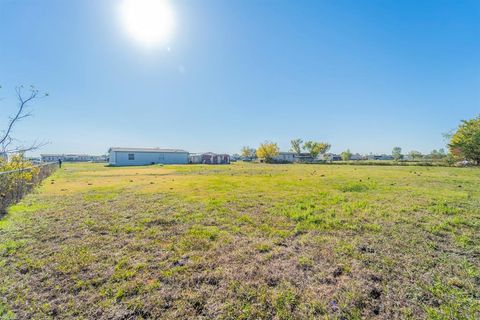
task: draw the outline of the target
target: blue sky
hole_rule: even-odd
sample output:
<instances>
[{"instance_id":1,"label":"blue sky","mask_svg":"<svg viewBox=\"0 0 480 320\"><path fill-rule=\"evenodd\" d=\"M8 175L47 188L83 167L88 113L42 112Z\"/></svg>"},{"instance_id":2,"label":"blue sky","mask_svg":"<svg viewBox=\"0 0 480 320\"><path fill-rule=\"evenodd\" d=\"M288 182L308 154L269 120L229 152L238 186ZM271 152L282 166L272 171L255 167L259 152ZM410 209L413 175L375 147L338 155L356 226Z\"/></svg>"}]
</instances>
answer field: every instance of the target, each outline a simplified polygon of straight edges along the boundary
<instances>
[{"instance_id":1,"label":"blue sky","mask_svg":"<svg viewBox=\"0 0 480 320\"><path fill-rule=\"evenodd\" d=\"M333 151L340 152L348 148L359 153L390 153L394 146L425 152L444 146L442 134L456 127L459 121L480 114L480 1L447 1L331 0L327 1L233 0L172 0L177 28L169 43L155 48L142 47L126 34L118 18L119 1L77 0L0 0L0 108L3 121L15 105L14 87L19 84L32 84L49 93L49 97L33 104L34 117L24 121L15 130L16 138L29 141L32 137L51 142L39 152L102 154L111 146L174 147L191 151L238 152L243 145L256 146L265 139L278 142L282 150L289 150L289 140L296 137L331 142Z\"/></svg>"}]
</instances>

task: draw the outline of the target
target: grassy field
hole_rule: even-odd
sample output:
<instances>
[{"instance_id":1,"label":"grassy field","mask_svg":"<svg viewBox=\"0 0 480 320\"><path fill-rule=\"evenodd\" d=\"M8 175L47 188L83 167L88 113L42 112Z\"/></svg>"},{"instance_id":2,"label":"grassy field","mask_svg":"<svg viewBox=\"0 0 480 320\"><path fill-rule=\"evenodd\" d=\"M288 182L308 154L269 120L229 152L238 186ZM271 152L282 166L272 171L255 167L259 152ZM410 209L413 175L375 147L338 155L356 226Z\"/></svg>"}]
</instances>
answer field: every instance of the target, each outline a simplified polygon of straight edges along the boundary
<instances>
[{"instance_id":1,"label":"grassy field","mask_svg":"<svg viewBox=\"0 0 480 320\"><path fill-rule=\"evenodd\" d=\"M109 168L99 164L67 164L50 178L35 192L13 207L0 222L0 315L5 318L120 319L162 318L167 319L425 319L480 319L480 170L463 168L236 164L227 166L164 166Z\"/></svg>"}]
</instances>

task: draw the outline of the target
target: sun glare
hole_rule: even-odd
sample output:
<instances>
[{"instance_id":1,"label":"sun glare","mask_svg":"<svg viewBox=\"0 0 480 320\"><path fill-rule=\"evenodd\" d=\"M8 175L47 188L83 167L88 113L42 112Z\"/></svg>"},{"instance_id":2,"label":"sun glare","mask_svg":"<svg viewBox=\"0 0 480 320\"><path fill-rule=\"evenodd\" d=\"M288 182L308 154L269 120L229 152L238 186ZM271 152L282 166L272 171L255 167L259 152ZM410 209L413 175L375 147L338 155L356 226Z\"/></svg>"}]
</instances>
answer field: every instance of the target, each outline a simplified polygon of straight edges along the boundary
<instances>
[{"instance_id":1,"label":"sun glare","mask_svg":"<svg viewBox=\"0 0 480 320\"><path fill-rule=\"evenodd\" d=\"M120 15L123 25L127 32L132 38L146 46L152 46L166 44L170 39L173 33L175 22L173 10L168 0L122 0L120 7Z\"/></svg>"}]
</instances>

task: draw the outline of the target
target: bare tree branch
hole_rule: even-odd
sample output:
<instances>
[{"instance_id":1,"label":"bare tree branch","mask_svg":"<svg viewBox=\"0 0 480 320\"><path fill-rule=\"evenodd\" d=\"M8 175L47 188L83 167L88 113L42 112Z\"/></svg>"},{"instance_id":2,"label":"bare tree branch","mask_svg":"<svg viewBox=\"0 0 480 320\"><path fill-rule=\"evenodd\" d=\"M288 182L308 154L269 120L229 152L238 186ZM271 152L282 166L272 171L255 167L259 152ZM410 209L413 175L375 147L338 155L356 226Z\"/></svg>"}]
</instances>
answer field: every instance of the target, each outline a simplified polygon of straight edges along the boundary
<instances>
[{"instance_id":1,"label":"bare tree branch","mask_svg":"<svg viewBox=\"0 0 480 320\"><path fill-rule=\"evenodd\" d=\"M2 146L2 150L7 150L9 145L12 143L13 139L11 137L7 137L7 139L3 142Z\"/></svg>"},{"instance_id":2,"label":"bare tree branch","mask_svg":"<svg viewBox=\"0 0 480 320\"><path fill-rule=\"evenodd\" d=\"M47 143L38 143L36 139L35 142L28 146L18 146L10 149L9 147L14 140L11 136L13 129L18 122L22 120L31 116L33 114L27 109L29 103L35 100L48 96L49 94L39 95L39 90L34 87L35 86L30 86L26 93L23 86L17 86L15 90L18 102L18 107L17 111L13 116L9 117L9 121L5 130L1 131L2 133L0 136L0 144L1 152L6 153L14 153L30 151L37 149L45 145Z\"/></svg>"},{"instance_id":3,"label":"bare tree branch","mask_svg":"<svg viewBox=\"0 0 480 320\"><path fill-rule=\"evenodd\" d=\"M8 149L4 152L11 153L23 153L36 150L44 146L48 145L48 142L41 142L35 141L29 145L25 146L18 146L14 148L10 149Z\"/></svg>"}]
</instances>

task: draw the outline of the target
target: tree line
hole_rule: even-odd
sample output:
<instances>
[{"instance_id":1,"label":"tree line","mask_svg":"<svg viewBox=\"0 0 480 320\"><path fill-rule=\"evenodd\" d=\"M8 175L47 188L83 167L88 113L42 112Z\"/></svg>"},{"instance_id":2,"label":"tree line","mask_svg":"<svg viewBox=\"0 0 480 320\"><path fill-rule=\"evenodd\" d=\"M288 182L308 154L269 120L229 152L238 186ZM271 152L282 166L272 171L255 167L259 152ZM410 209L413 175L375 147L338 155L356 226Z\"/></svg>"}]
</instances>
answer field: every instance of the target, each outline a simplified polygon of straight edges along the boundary
<instances>
[{"instance_id":1,"label":"tree line","mask_svg":"<svg viewBox=\"0 0 480 320\"><path fill-rule=\"evenodd\" d=\"M244 146L241 150L241 157L252 160L254 159L258 159L265 162L270 163L275 161L275 157L279 156L280 150L278 144L270 141L266 141L261 143L257 149L248 146ZM290 151L293 152L299 156L302 155L302 151L308 154L309 158L313 160L317 159L319 155L325 154L331 147L330 143L324 142L320 142L309 140L304 142L302 139L294 139L290 141L291 147Z\"/></svg>"},{"instance_id":2,"label":"tree line","mask_svg":"<svg viewBox=\"0 0 480 320\"><path fill-rule=\"evenodd\" d=\"M423 154L419 151L413 150L403 155L402 148L397 146L393 148L390 156L392 160L397 161L405 160L407 157L409 161L420 161L424 160L431 161L440 160L444 161L448 164L460 163L465 164L480 165L480 115L470 120L463 120L455 131L446 135L448 142L448 152L443 149L435 149L427 154ZM324 142L320 142L309 140L304 142L303 139L298 138L290 141L290 151L311 161L320 160L318 155L324 155L331 149L331 144ZM280 151L278 144L270 141L265 141L259 145L256 149L245 145L241 150L241 156L245 159L253 160L258 159L266 163L274 162ZM350 161L353 155L349 148L340 154L342 161Z\"/></svg>"}]
</instances>

